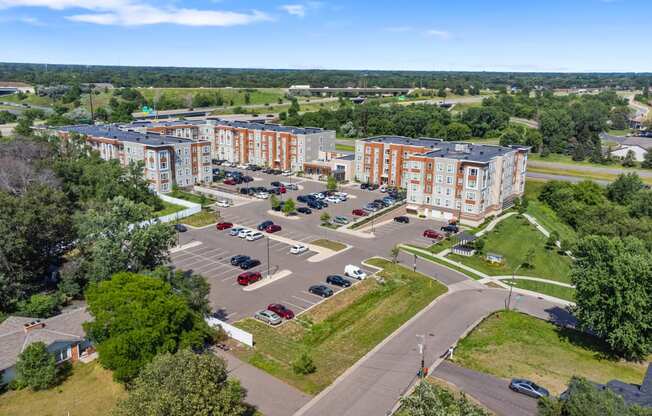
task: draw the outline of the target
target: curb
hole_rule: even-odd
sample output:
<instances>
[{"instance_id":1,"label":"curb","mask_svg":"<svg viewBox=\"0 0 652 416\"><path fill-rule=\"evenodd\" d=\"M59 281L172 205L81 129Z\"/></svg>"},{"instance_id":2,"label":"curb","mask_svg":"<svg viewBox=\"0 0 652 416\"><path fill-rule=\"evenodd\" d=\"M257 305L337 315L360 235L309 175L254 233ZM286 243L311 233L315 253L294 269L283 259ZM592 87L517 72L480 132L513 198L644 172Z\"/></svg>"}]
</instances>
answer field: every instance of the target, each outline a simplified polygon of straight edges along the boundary
<instances>
[{"instance_id":1,"label":"curb","mask_svg":"<svg viewBox=\"0 0 652 416\"><path fill-rule=\"evenodd\" d=\"M266 278L249 286L245 286L242 290L247 292L256 290L281 279L288 276L292 274L291 270L284 269L276 273L269 278Z\"/></svg>"}]
</instances>

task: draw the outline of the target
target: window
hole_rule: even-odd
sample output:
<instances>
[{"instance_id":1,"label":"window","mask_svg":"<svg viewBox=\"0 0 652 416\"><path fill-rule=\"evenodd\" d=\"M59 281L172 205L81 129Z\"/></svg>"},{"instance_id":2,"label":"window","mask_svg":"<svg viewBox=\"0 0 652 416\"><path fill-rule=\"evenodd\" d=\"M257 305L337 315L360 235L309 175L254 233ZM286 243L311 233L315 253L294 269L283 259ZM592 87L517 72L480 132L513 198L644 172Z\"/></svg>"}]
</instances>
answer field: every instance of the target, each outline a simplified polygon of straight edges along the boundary
<instances>
[{"instance_id":1,"label":"window","mask_svg":"<svg viewBox=\"0 0 652 416\"><path fill-rule=\"evenodd\" d=\"M70 358L70 350L67 346L66 348L59 350L55 351L54 354L55 359L57 363L67 360Z\"/></svg>"},{"instance_id":2,"label":"window","mask_svg":"<svg viewBox=\"0 0 652 416\"><path fill-rule=\"evenodd\" d=\"M160 164L160 169L163 170L164 170L168 169L167 162L165 161L161 161Z\"/></svg>"},{"instance_id":3,"label":"window","mask_svg":"<svg viewBox=\"0 0 652 416\"><path fill-rule=\"evenodd\" d=\"M453 177L451 176L447 176L446 179L446 183L449 184L453 184Z\"/></svg>"},{"instance_id":4,"label":"window","mask_svg":"<svg viewBox=\"0 0 652 416\"><path fill-rule=\"evenodd\" d=\"M441 194L442 193L442 189L441 185L437 185L436 188L436 192L437 194Z\"/></svg>"},{"instance_id":5,"label":"window","mask_svg":"<svg viewBox=\"0 0 652 416\"><path fill-rule=\"evenodd\" d=\"M162 193L163 192L167 192L169 190L169 186L168 183L163 183L161 186Z\"/></svg>"},{"instance_id":6,"label":"window","mask_svg":"<svg viewBox=\"0 0 652 416\"><path fill-rule=\"evenodd\" d=\"M449 196L453 193L452 192L451 188L446 188L445 194L447 195L445 196Z\"/></svg>"},{"instance_id":7,"label":"window","mask_svg":"<svg viewBox=\"0 0 652 416\"><path fill-rule=\"evenodd\" d=\"M440 198L436 198L435 201L435 205L439 206L440 204L441 206L441 200Z\"/></svg>"},{"instance_id":8,"label":"window","mask_svg":"<svg viewBox=\"0 0 652 416\"><path fill-rule=\"evenodd\" d=\"M450 207L450 200L446 199L444 202L445 207Z\"/></svg>"},{"instance_id":9,"label":"window","mask_svg":"<svg viewBox=\"0 0 652 416\"><path fill-rule=\"evenodd\" d=\"M472 205L465 205L465 211L468 212L473 212L474 210L474 206Z\"/></svg>"},{"instance_id":10,"label":"window","mask_svg":"<svg viewBox=\"0 0 652 416\"><path fill-rule=\"evenodd\" d=\"M163 180L168 180L169 178L169 174L166 172L160 174L160 179Z\"/></svg>"},{"instance_id":11,"label":"window","mask_svg":"<svg viewBox=\"0 0 652 416\"><path fill-rule=\"evenodd\" d=\"M437 176L436 174L436 182L440 183L443 182L443 176L438 174Z\"/></svg>"},{"instance_id":12,"label":"window","mask_svg":"<svg viewBox=\"0 0 652 416\"><path fill-rule=\"evenodd\" d=\"M453 173L453 166L452 164L448 164L447 167L447 173Z\"/></svg>"},{"instance_id":13,"label":"window","mask_svg":"<svg viewBox=\"0 0 652 416\"><path fill-rule=\"evenodd\" d=\"M467 199L470 200L475 200L475 192L467 192Z\"/></svg>"}]
</instances>

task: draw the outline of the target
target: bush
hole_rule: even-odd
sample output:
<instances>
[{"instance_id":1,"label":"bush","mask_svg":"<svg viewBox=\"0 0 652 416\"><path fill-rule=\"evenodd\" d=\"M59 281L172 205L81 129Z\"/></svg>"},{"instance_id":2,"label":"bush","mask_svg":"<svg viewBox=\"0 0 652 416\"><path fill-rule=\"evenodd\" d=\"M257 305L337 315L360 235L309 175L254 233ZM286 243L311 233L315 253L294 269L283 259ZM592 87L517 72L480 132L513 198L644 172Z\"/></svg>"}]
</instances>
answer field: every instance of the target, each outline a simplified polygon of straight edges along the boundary
<instances>
[{"instance_id":1,"label":"bush","mask_svg":"<svg viewBox=\"0 0 652 416\"><path fill-rule=\"evenodd\" d=\"M54 384L57 376L56 364L54 356L48 350L43 342L36 342L29 345L20 353L16 366L16 382L12 387L22 388L29 387L33 390L40 390L49 388Z\"/></svg>"},{"instance_id":2,"label":"bush","mask_svg":"<svg viewBox=\"0 0 652 416\"><path fill-rule=\"evenodd\" d=\"M316 367L310 355L306 350L292 363L293 370L296 374L300 374L305 375L314 373L316 371Z\"/></svg>"},{"instance_id":3,"label":"bush","mask_svg":"<svg viewBox=\"0 0 652 416\"><path fill-rule=\"evenodd\" d=\"M41 318L47 318L53 316L59 312L62 300L61 296L57 293L53 294L37 294L33 295L26 301L19 302L18 306L19 314L23 316Z\"/></svg>"}]
</instances>

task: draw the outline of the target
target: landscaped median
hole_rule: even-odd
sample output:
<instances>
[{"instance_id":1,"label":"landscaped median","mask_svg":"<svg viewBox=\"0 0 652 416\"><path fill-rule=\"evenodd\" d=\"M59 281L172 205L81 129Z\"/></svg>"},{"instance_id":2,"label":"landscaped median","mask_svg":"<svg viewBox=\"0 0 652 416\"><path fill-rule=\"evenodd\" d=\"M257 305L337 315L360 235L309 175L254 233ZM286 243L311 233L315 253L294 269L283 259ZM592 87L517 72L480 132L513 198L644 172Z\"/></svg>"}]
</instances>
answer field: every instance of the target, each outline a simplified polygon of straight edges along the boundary
<instances>
[{"instance_id":1,"label":"landscaped median","mask_svg":"<svg viewBox=\"0 0 652 416\"><path fill-rule=\"evenodd\" d=\"M435 299L446 292L446 287L431 278L384 259L375 258L365 261L369 265L383 269L377 273L382 279L369 278L319 304L295 319L278 328L274 328L250 318L236 323L237 326L253 334L256 344L255 348L237 347L233 351L240 358L256 366L310 394L316 394L332 383L336 378L378 344ZM313 373L304 375L293 371L293 363L306 352L317 368Z\"/></svg>"},{"instance_id":2,"label":"landscaped median","mask_svg":"<svg viewBox=\"0 0 652 416\"><path fill-rule=\"evenodd\" d=\"M347 248L347 245L339 242L327 239L318 239L311 242L309 243L316 246L318 246L323 247L337 252L343 250Z\"/></svg>"}]
</instances>

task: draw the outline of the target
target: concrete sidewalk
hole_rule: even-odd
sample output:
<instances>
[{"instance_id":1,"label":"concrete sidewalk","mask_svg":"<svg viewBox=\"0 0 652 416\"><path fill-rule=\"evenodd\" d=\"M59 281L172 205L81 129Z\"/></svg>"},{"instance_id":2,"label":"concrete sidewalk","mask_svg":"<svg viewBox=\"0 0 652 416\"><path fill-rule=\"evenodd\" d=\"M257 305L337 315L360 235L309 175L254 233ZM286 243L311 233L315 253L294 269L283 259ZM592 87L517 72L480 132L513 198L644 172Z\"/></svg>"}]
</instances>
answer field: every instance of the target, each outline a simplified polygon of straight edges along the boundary
<instances>
[{"instance_id":1,"label":"concrete sidewalk","mask_svg":"<svg viewBox=\"0 0 652 416\"><path fill-rule=\"evenodd\" d=\"M266 416L286 416L291 415L307 403L312 397L253 366L240 360L230 353L217 350L215 353L226 361L229 373L240 381L241 385L247 389L246 402L257 407L260 412Z\"/></svg>"}]
</instances>

